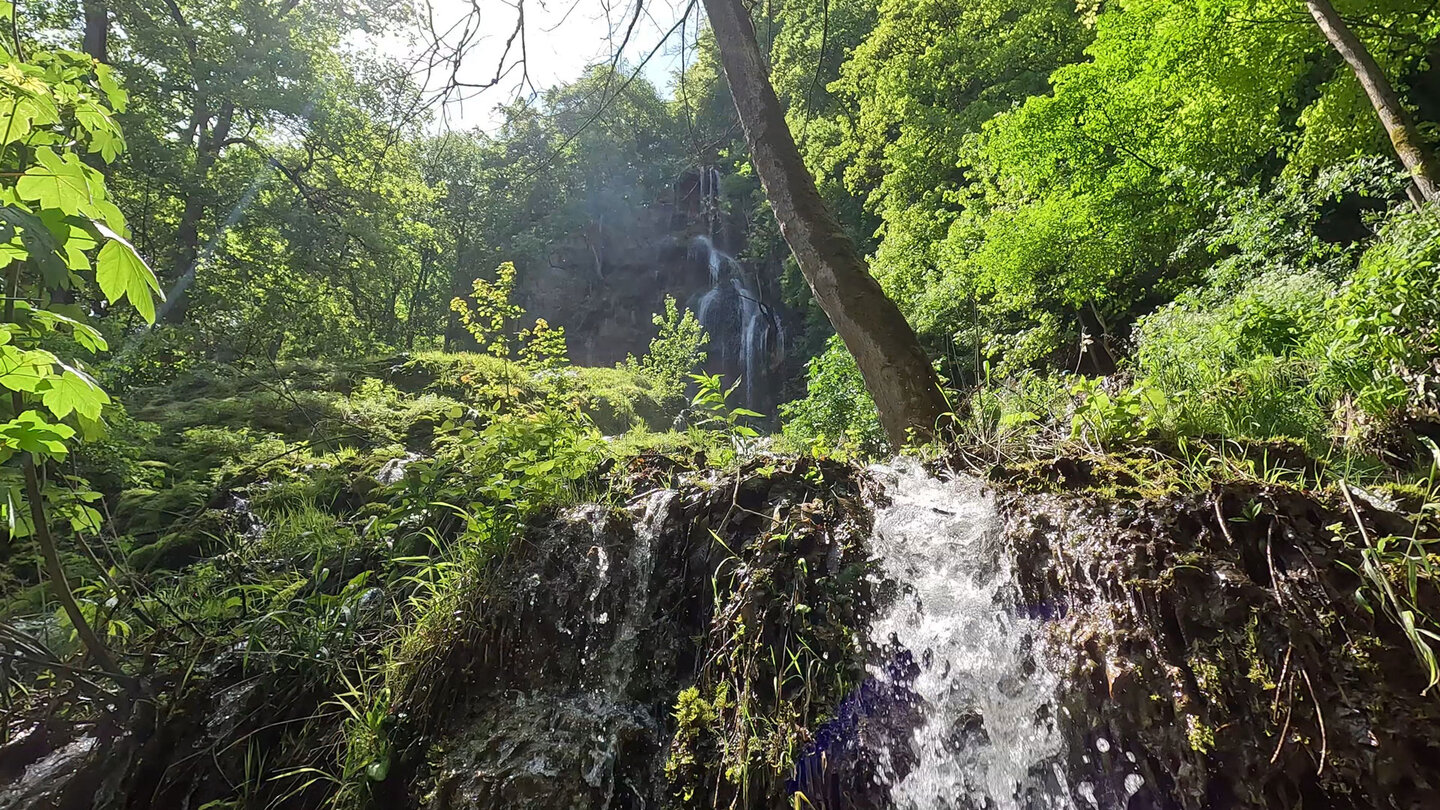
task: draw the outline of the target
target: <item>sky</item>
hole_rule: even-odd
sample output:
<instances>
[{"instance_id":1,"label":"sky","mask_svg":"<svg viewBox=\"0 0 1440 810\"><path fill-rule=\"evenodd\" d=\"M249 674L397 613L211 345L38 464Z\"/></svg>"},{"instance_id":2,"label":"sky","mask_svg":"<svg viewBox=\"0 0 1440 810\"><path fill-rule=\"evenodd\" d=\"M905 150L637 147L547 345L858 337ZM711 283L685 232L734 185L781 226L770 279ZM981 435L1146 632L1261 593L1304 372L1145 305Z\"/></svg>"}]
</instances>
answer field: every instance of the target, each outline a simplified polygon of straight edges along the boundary
<instances>
[{"instance_id":1,"label":"sky","mask_svg":"<svg viewBox=\"0 0 1440 810\"><path fill-rule=\"evenodd\" d=\"M524 0L528 76L538 91L577 78L587 65L610 60L634 14L635 0ZM448 33L442 38L451 49L463 39L464 21L475 19L472 6L479 8L480 32L465 51L457 77L463 82L482 83L494 78L506 40L514 29L517 13L511 0L428 0L434 30ZM499 124L494 107L515 98L517 92L530 93L530 87L517 87L520 74L517 69L499 84L469 98L451 100L437 126L459 129L474 127L490 130ZM684 15L689 0L644 0L643 10L622 56L632 69L665 39L665 35ZM669 38L646 66L642 74L664 92L679 64L679 32ZM424 48L424 43L393 38L381 41L377 46L402 59L413 56ZM692 9L685 31L687 40L693 42L699 15ZM432 89L443 86L443 77L436 75L431 80ZM424 14L427 0L414 0ZM511 64L518 52L518 42L507 64Z\"/></svg>"}]
</instances>

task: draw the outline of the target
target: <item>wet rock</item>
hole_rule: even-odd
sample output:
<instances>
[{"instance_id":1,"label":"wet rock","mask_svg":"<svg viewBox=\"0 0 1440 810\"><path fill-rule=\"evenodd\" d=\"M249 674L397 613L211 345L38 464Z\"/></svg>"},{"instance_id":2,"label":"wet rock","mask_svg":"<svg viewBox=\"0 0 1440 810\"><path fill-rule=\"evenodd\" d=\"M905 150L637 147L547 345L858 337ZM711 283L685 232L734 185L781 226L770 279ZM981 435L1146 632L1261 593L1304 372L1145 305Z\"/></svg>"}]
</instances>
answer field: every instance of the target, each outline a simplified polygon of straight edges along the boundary
<instances>
[{"instance_id":1,"label":"wet rock","mask_svg":"<svg viewBox=\"0 0 1440 810\"><path fill-rule=\"evenodd\" d=\"M1440 808L1440 704L1420 694L1428 680L1399 629L1362 611L1352 597L1357 587L1358 553L1335 540L1328 527L1343 517L1322 504L1288 490L1236 487L1172 497L1116 502L1082 494L1015 495L1006 503L1007 535L1016 550L1026 603L1065 605L1050 619L1047 646L1061 656L1066 678L1062 693L1069 734L1072 799L1082 808L1250 809ZM1366 521L1383 522L1392 518L1367 512Z\"/></svg>"}]
</instances>

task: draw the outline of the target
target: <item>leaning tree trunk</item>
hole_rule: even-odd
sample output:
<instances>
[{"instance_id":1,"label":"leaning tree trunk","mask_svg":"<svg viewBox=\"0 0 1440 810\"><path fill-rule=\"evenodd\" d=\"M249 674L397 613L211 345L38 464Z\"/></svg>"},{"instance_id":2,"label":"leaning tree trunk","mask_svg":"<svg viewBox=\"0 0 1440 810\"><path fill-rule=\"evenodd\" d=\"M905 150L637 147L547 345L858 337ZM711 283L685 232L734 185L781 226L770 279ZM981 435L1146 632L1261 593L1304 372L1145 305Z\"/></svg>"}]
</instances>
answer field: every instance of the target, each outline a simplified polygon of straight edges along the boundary
<instances>
[{"instance_id":1,"label":"leaning tree trunk","mask_svg":"<svg viewBox=\"0 0 1440 810\"><path fill-rule=\"evenodd\" d=\"M1391 140L1396 153L1409 171L1421 198L1426 201L1440 200L1440 171L1425 145L1414 123L1385 75L1365 46L1343 21L1330 0L1305 0L1309 10L1327 39L1351 67L1362 85Z\"/></svg>"},{"instance_id":2,"label":"leaning tree trunk","mask_svg":"<svg viewBox=\"0 0 1440 810\"><path fill-rule=\"evenodd\" d=\"M734 101L750 150L752 163L770 201L781 230L814 295L854 358L876 405L882 425L893 444L903 446L912 431L922 439L934 436L938 420L948 409L932 365L904 316L871 276L856 247L827 210L798 151L769 78L750 18L741 0L704 0Z\"/></svg>"}]
</instances>

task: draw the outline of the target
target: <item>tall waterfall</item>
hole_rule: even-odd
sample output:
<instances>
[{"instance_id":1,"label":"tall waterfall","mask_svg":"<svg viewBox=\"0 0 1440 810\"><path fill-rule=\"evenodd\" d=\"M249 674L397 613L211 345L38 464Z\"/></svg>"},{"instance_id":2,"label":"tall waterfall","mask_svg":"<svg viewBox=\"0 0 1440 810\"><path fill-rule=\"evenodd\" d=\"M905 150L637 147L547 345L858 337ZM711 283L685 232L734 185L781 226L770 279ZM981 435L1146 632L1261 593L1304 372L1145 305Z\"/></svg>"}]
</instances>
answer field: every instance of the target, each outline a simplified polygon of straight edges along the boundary
<instances>
[{"instance_id":1,"label":"tall waterfall","mask_svg":"<svg viewBox=\"0 0 1440 810\"><path fill-rule=\"evenodd\" d=\"M784 351L784 333L779 318L762 302L761 293L746 275L741 264L732 256L717 248L710 237L702 235L694 238L691 249L692 258L705 263L709 270L711 286L701 297L696 308L700 322L710 336L711 353L723 368L731 370L742 378L745 405L756 406L770 382L772 359Z\"/></svg>"},{"instance_id":2,"label":"tall waterfall","mask_svg":"<svg viewBox=\"0 0 1440 810\"><path fill-rule=\"evenodd\" d=\"M872 624L871 640L889 663L872 668L871 676L892 690L908 693L916 714L907 739L903 733L876 753L877 781L887 786L893 806L907 810L1044 810L1073 807L1063 768L1065 752L1055 713L1059 678L1047 665L1039 636L1040 623L1017 610L1015 577L1008 554L1000 545L995 507L975 481L938 481L909 460L872 470L885 485L891 503L876 510L872 544L887 577L900 585L900 593Z\"/></svg>"}]
</instances>

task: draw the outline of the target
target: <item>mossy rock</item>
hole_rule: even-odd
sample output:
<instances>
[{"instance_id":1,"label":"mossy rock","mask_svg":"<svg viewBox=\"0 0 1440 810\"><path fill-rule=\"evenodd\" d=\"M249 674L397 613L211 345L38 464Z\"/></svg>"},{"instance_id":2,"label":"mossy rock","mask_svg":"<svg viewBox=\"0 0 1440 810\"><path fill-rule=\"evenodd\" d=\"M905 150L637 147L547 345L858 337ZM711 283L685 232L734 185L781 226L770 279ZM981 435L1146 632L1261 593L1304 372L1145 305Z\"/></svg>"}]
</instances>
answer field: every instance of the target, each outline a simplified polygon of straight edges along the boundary
<instances>
[{"instance_id":1,"label":"mossy rock","mask_svg":"<svg viewBox=\"0 0 1440 810\"><path fill-rule=\"evenodd\" d=\"M211 487L207 482L192 479L179 482L174 486L163 490L141 489L131 489L121 493L115 508L117 524L122 533L139 537L158 536L177 521L193 514L207 503L211 495Z\"/></svg>"},{"instance_id":2,"label":"mossy rock","mask_svg":"<svg viewBox=\"0 0 1440 810\"><path fill-rule=\"evenodd\" d=\"M185 531L167 535L158 541L137 549L129 555L128 562L134 570L145 572L157 570L178 570L199 560L208 554L213 549L215 542L214 538L197 531Z\"/></svg>"}]
</instances>

